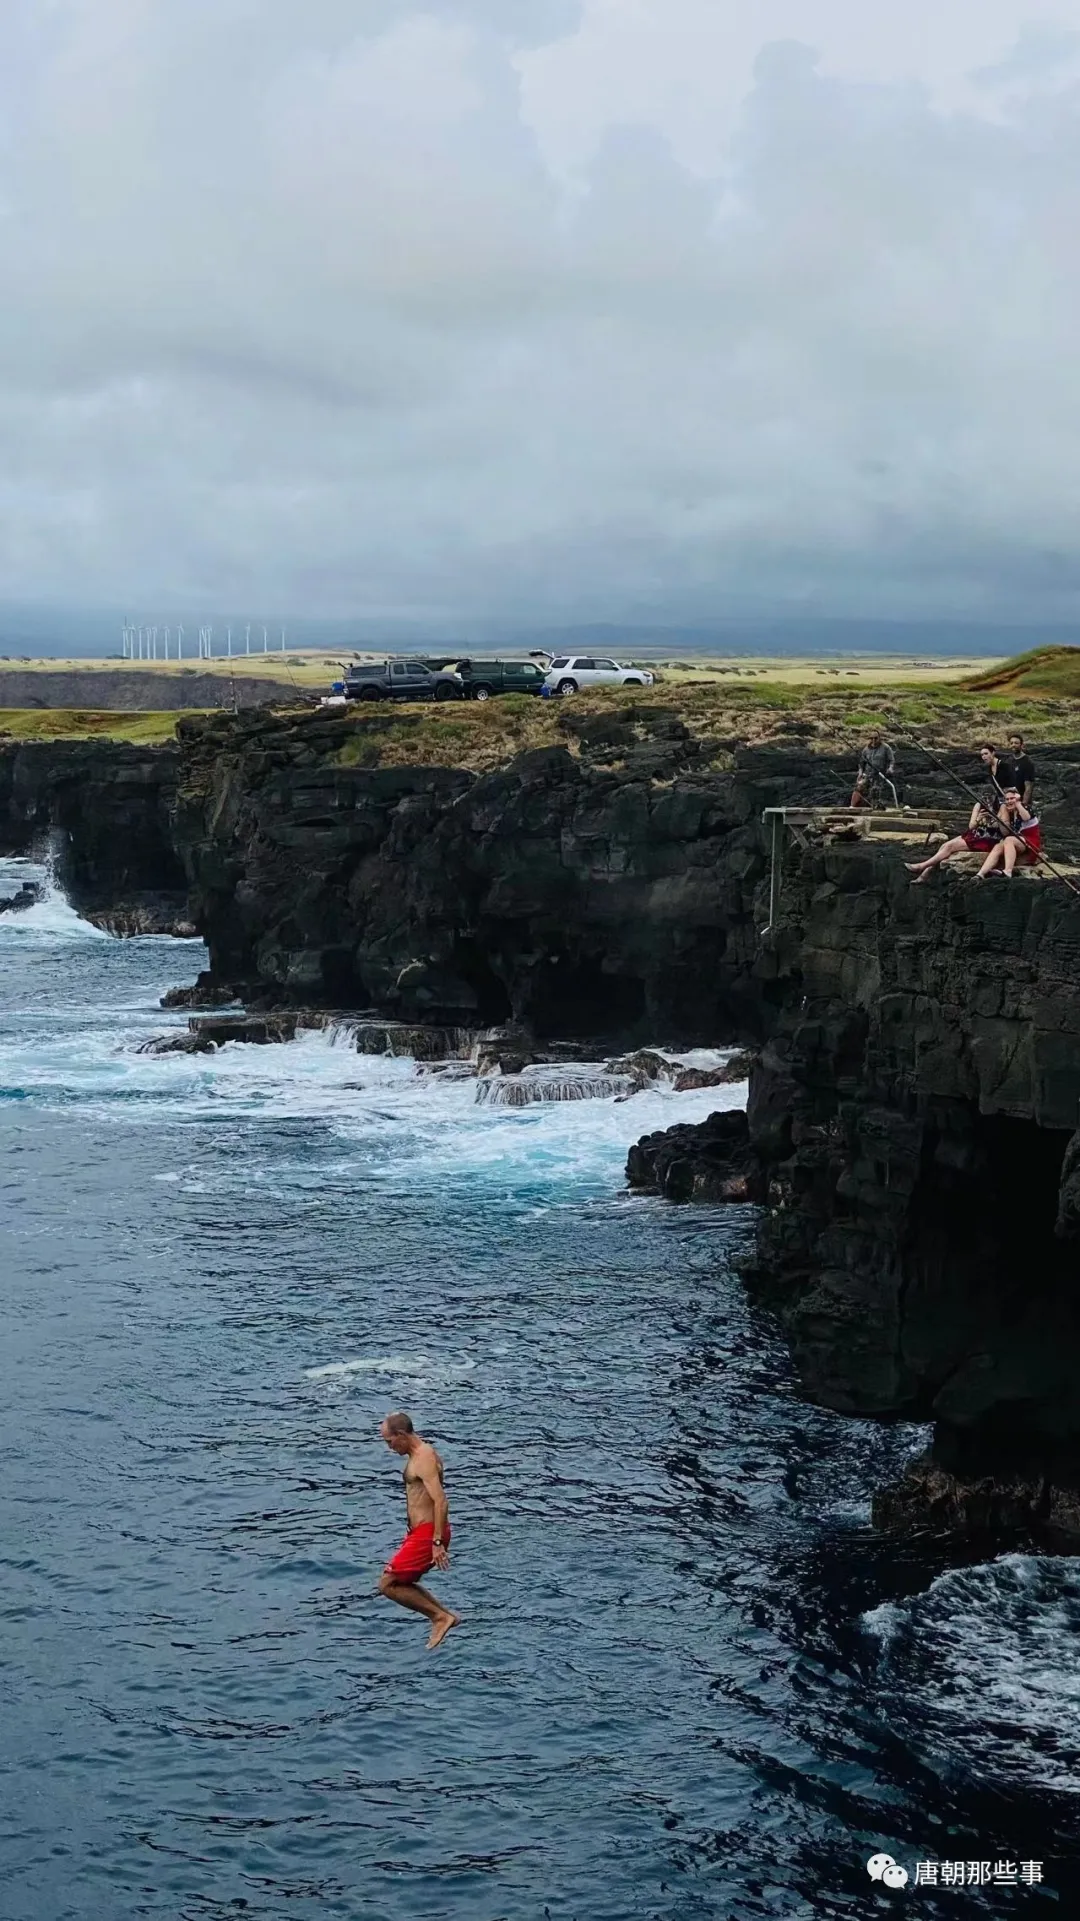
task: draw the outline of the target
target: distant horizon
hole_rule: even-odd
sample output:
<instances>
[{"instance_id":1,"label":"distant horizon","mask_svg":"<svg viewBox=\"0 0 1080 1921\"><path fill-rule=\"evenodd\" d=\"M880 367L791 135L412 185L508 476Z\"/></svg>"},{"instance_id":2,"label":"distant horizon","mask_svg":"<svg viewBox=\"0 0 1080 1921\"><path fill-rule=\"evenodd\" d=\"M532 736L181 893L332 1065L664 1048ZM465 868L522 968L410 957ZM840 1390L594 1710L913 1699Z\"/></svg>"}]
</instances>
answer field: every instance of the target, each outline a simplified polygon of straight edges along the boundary
<instances>
[{"instance_id":1,"label":"distant horizon","mask_svg":"<svg viewBox=\"0 0 1080 1921\"><path fill-rule=\"evenodd\" d=\"M659 621L526 624L517 619L441 623L408 617L293 618L252 618L252 656L263 653L262 627L269 628L269 655L280 654L282 626L286 634L285 651L386 648L391 651L467 649L480 650L547 648L661 649L690 655L847 657L860 654L907 655L930 658L978 655L1005 657L1045 645L1080 645L1080 623L992 623L974 620L899 620L834 617L727 619L691 624ZM0 608L0 660L120 658L123 619L109 609L80 613L66 608ZM213 658L226 657L226 628L233 626L233 656L244 656L246 619L196 614L181 621L157 621L160 660L166 623L170 628L170 658L175 658L177 624L184 625L184 664L197 662L199 627L214 627Z\"/></svg>"}]
</instances>

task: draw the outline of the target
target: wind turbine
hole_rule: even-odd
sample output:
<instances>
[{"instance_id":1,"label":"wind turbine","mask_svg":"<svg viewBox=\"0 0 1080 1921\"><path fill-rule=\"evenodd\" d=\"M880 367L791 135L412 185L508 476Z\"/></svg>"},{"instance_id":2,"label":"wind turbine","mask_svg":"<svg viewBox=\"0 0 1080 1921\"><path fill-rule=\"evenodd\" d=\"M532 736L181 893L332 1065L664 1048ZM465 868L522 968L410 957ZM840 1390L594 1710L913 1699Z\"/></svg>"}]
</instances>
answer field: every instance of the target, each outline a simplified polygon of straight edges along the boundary
<instances>
[{"instance_id":1,"label":"wind turbine","mask_svg":"<svg viewBox=\"0 0 1080 1921\"><path fill-rule=\"evenodd\" d=\"M178 628L178 660L182 660L183 656L183 640L184 630L182 624Z\"/></svg>"}]
</instances>

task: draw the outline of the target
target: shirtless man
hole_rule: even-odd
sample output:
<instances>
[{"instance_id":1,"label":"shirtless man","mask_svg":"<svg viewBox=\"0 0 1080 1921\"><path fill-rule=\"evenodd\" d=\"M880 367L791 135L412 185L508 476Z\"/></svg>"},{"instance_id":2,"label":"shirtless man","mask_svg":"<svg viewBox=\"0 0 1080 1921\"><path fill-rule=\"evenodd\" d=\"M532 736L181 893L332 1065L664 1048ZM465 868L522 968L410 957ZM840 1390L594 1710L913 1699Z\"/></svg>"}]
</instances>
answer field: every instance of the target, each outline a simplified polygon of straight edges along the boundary
<instances>
[{"instance_id":1,"label":"shirtless man","mask_svg":"<svg viewBox=\"0 0 1080 1921\"><path fill-rule=\"evenodd\" d=\"M443 1466L437 1451L415 1431L410 1416L397 1411L386 1416L378 1430L392 1452L405 1458L404 1478L408 1531L399 1551L388 1562L378 1583L379 1592L410 1610L424 1614L433 1625L427 1643L428 1650L437 1647L461 1617L440 1605L418 1582L433 1566L441 1570L448 1568L451 1531L448 1518L448 1506L443 1483Z\"/></svg>"}]
</instances>

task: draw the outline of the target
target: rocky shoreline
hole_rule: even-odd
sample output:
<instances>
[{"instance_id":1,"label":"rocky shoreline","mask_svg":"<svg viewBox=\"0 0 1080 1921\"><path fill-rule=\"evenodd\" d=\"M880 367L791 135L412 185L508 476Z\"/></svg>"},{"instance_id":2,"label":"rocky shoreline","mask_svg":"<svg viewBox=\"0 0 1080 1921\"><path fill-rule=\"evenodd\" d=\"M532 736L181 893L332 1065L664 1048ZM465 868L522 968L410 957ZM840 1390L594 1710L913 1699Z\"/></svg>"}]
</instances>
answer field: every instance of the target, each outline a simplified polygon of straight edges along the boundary
<instances>
[{"instance_id":1,"label":"rocky shoreline","mask_svg":"<svg viewBox=\"0 0 1080 1921\"><path fill-rule=\"evenodd\" d=\"M272 1040L300 1021L367 1009L376 1026L489 1034L489 1081L516 1100L558 1039L610 1081L642 1075L641 1047L659 1032L683 1049L733 1042L755 1046L748 1112L642 1140L630 1154L630 1184L672 1199L752 1202L759 1206L757 1252L749 1281L779 1312L806 1396L848 1414L933 1423L932 1454L877 1503L883 1526L1029 1528L1080 1535L1080 901L1051 882L976 887L955 874L912 892L897 847L811 834L785 844L779 904L770 921L765 806L835 802L848 764L800 745L708 750L666 712L651 730L641 707L583 720L565 747L528 752L497 771L354 765L343 723L318 715L220 716L184 722L176 749L30 748L0 752L0 823L8 851L23 851L45 831L62 837L61 872L79 911L136 928L194 925L210 947L210 974L186 994L195 1022L184 1045L215 1045L236 999ZM1044 815L1059 858L1080 847L1076 748L1040 757ZM946 776L919 803L958 811Z\"/></svg>"}]
</instances>

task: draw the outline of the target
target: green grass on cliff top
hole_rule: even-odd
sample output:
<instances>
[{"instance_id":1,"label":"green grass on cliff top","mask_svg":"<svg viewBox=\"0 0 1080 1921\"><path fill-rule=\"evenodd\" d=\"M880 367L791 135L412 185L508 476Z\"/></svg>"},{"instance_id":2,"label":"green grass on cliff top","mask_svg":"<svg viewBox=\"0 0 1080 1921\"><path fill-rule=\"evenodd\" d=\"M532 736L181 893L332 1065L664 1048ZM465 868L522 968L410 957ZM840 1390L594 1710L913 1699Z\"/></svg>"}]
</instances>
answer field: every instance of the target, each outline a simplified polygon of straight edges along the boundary
<instances>
[{"instance_id":1,"label":"green grass on cliff top","mask_svg":"<svg viewBox=\"0 0 1080 1921\"><path fill-rule=\"evenodd\" d=\"M973 676L965 684L974 693L998 694L1012 700L1028 700L1041 697L1077 699L1080 695L1080 648L1061 645L1037 649L1011 658Z\"/></svg>"},{"instance_id":2,"label":"green grass on cliff top","mask_svg":"<svg viewBox=\"0 0 1080 1921\"><path fill-rule=\"evenodd\" d=\"M139 745L156 746L175 739L176 722L182 717L179 711L160 712L88 711L69 709L0 709L0 748L7 742L49 742L59 740L105 740Z\"/></svg>"}]
</instances>

